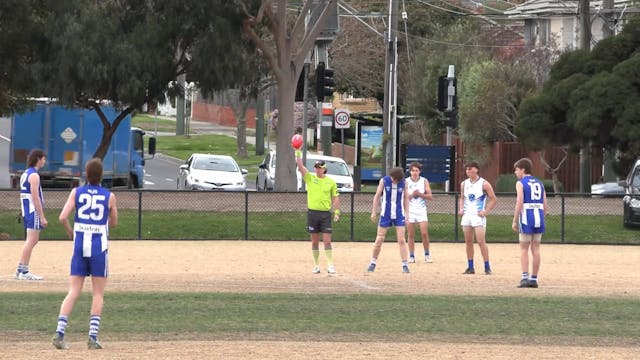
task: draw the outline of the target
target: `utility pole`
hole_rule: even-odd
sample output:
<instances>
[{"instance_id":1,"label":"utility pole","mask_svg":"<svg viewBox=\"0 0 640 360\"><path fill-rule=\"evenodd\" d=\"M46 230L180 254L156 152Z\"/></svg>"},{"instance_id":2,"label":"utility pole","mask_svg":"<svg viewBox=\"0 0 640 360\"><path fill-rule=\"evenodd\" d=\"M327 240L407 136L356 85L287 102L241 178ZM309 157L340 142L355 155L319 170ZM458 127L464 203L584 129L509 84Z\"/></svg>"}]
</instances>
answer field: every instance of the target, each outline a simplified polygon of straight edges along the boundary
<instances>
[{"instance_id":1,"label":"utility pole","mask_svg":"<svg viewBox=\"0 0 640 360\"><path fill-rule=\"evenodd\" d=\"M591 181L591 143L587 141L580 150L580 177L579 185L581 193L590 193ZM589 0L579 0L580 33L580 47L590 52L591 36L591 30L590 15Z\"/></svg>"},{"instance_id":2,"label":"utility pole","mask_svg":"<svg viewBox=\"0 0 640 360\"><path fill-rule=\"evenodd\" d=\"M613 10L614 0L603 0L602 4L603 10L604 23L602 29L603 39L614 35L614 15L612 11ZM613 170L613 165L615 154L615 150L611 149L605 149L603 153L603 166L602 173L603 181L607 182L610 181L616 181L617 178Z\"/></svg>"},{"instance_id":3,"label":"utility pole","mask_svg":"<svg viewBox=\"0 0 640 360\"><path fill-rule=\"evenodd\" d=\"M399 5L398 0L389 0L389 12L388 27L385 39L387 49L385 61L385 78L384 101L383 126L383 142L384 146L382 175L386 175L388 170L397 165L396 159L397 147L396 139L397 125L397 40L398 18Z\"/></svg>"},{"instance_id":4,"label":"utility pole","mask_svg":"<svg viewBox=\"0 0 640 360\"><path fill-rule=\"evenodd\" d=\"M187 89L186 88L186 74L182 74L177 76L177 81L178 85L183 89L183 93L178 95L176 98L176 135L185 135L185 97Z\"/></svg>"}]
</instances>

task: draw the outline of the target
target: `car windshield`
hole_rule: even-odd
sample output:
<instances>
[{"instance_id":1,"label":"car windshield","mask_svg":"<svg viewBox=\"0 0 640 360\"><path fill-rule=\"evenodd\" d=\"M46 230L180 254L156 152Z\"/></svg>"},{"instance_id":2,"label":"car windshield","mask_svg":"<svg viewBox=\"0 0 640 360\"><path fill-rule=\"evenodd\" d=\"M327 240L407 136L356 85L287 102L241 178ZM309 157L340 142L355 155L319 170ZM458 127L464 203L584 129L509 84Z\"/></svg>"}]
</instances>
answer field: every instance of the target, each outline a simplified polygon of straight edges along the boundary
<instances>
[{"instance_id":1,"label":"car windshield","mask_svg":"<svg viewBox=\"0 0 640 360\"><path fill-rule=\"evenodd\" d=\"M633 179L632 177L631 186L634 187L640 187L640 168L637 169L635 173Z\"/></svg>"},{"instance_id":2,"label":"car windshield","mask_svg":"<svg viewBox=\"0 0 640 360\"><path fill-rule=\"evenodd\" d=\"M192 168L198 170L220 171L229 172L237 172L237 166L231 160L223 158L196 158L192 167Z\"/></svg>"},{"instance_id":3,"label":"car windshield","mask_svg":"<svg viewBox=\"0 0 640 360\"><path fill-rule=\"evenodd\" d=\"M349 170L345 163L337 161L324 160L327 168L327 174L330 174L338 176L350 176ZM316 159L309 159L308 157L306 165L307 169L313 169Z\"/></svg>"}]
</instances>

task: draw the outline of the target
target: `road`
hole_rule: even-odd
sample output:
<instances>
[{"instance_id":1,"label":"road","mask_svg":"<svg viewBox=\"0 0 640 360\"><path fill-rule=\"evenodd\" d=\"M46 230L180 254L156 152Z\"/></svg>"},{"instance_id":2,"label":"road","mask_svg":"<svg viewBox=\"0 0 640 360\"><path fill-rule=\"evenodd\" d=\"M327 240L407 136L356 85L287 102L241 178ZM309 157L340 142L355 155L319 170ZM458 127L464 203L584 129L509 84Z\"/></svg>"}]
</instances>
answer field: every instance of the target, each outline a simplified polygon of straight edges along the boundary
<instances>
[{"instance_id":1,"label":"road","mask_svg":"<svg viewBox=\"0 0 640 360\"><path fill-rule=\"evenodd\" d=\"M158 190L172 190L176 189L176 179L179 167L183 161L161 154L157 154L153 159L146 160L146 164L145 189ZM0 188L10 188L9 167L9 158L11 127L11 119L3 116L0 120ZM215 133L233 136L233 131L228 128L197 122L192 130L199 133ZM255 189L255 178L247 178L247 187L250 191Z\"/></svg>"},{"instance_id":2,"label":"road","mask_svg":"<svg viewBox=\"0 0 640 360\"><path fill-rule=\"evenodd\" d=\"M157 154L153 159L146 160L145 169L145 183L144 185L145 189L156 190L161 190L176 189L176 179L178 172L178 168L182 161L161 154Z\"/></svg>"}]
</instances>

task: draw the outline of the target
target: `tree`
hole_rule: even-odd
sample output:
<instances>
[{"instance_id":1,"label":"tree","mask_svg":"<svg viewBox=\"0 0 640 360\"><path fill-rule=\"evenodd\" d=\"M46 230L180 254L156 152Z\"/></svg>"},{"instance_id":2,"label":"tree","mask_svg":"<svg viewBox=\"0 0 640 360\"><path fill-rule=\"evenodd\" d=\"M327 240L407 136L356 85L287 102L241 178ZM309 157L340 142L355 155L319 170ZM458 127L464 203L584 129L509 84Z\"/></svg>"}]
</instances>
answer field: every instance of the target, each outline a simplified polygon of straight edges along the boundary
<instances>
[{"instance_id":1,"label":"tree","mask_svg":"<svg viewBox=\"0 0 640 360\"><path fill-rule=\"evenodd\" d=\"M465 143L476 151L475 157L480 160L488 156L487 146L496 141L514 141L516 137L514 133L516 114L522 100L535 90L535 80L527 67L517 64L507 64L494 61L483 61L475 64L471 64L459 79L460 89L458 94L459 114L459 126L458 133Z\"/></svg>"},{"instance_id":2,"label":"tree","mask_svg":"<svg viewBox=\"0 0 640 360\"><path fill-rule=\"evenodd\" d=\"M302 2L302 6L297 14L289 17L288 0L262 0L258 3L242 4L245 15L243 30L257 47L268 64L277 84L277 94L279 115L276 148L278 155L276 161L276 183L279 191L296 191L297 185L293 152L289 143L290 137L294 132L293 121L293 112L297 80L302 70L305 58L311 50L319 33L322 29L329 5L335 4L338 0L323 0L314 10L317 21L309 26L309 31L305 32L305 18L311 8L312 0L306 0Z\"/></svg>"},{"instance_id":3,"label":"tree","mask_svg":"<svg viewBox=\"0 0 640 360\"><path fill-rule=\"evenodd\" d=\"M239 70L236 54L241 17L234 7L224 0L199 1L195 0L156 0L86 1L77 0L64 2L44 2L46 13L44 19L47 42L46 53L35 66L34 82L38 85L38 95L56 98L61 104L95 110L102 121L103 135L94 155L102 158L106 154L113 134L124 118L147 102L165 102L165 95L185 92L180 86L170 86L179 75L189 73L203 91L211 91L232 85ZM101 110L106 102L118 108L118 115L110 122Z\"/></svg>"},{"instance_id":4,"label":"tree","mask_svg":"<svg viewBox=\"0 0 640 360\"><path fill-rule=\"evenodd\" d=\"M429 36L424 40L422 45L417 45L414 58L415 62L409 75L415 80L404 82L412 87L406 91L406 107L412 109L416 116L425 120L426 126L430 131L430 141L438 144L446 126L446 118L436 109L437 99L437 86L439 77L447 74L448 65L454 65L456 70L456 77L461 77L471 64L488 59L488 54L485 48L475 46L483 42L481 36L471 35L469 34L480 34L480 23L474 19L457 17L456 19L446 21L443 25L435 26Z\"/></svg>"},{"instance_id":5,"label":"tree","mask_svg":"<svg viewBox=\"0 0 640 360\"><path fill-rule=\"evenodd\" d=\"M568 145L574 150L589 143L608 149L617 150L618 157L614 169L619 173L624 173L630 164L640 153L640 122L637 116L640 100L640 57L637 52L640 48L640 18L634 18L628 23L620 34L600 41L592 51L580 50L564 53L552 68L549 81L546 82L541 92L525 100L518 114L517 131L520 140L536 149L541 149L550 145Z\"/></svg>"},{"instance_id":6,"label":"tree","mask_svg":"<svg viewBox=\"0 0 640 360\"><path fill-rule=\"evenodd\" d=\"M6 115L23 109L29 104L24 100L32 90L34 85L31 77L32 66L41 54L41 48L45 43L44 35L45 31L42 21L42 12L43 0L7 0L0 3L0 115Z\"/></svg>"}]
</instances>

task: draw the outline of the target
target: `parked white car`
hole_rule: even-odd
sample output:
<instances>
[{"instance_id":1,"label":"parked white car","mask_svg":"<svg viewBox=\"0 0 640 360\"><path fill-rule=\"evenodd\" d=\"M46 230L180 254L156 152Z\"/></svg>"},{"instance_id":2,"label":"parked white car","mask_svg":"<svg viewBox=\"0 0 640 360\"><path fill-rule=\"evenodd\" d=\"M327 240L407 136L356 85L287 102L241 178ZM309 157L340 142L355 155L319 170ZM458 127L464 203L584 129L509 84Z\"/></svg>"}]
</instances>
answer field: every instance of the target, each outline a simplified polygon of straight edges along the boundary
<instances>
[{"instance_id":1,"label":"parked white car","mask_svg":"<svg viewBox=\"0 0 640 360\"><path fill-rule=\"evenodd\" d=\"M327 169L326 176L330 177L336 182L338 191L341 192L353 192L354 184L352 175L347 164L343 159L336 157L313 154L307 154L306 159L305 166L309 171L313 172L315 163L316 161L320 160L324 161ZM297 185L298 191L302 191L302 175L297 170Z\"/></svg>"},{"instance_id":2,"label":"parked white car","mask_svg":"<svg viewBox=\"0 0 640 360\"><path fill-rule=\"evenodd\" d=\"M235 160L231 156L193 153L185 163L179 167L179 173L177 179L177 189L196 190L221 191L246 191L246 175L249 171L240 168Z\"/></svg>"},{"instance_id":3,"label":"parked white car","mask_svg":"<svg viewBox=\"0 0 640 360\"><path fill-rule=\"evenodd\" d=\"M333 179L336 183L339 192L352 192L354 188L353 178L350 170L346 162L342 158L307 153L306 162L305 166L312 172L316 161L321 160L325 161L327 168L327 176ZM259 165L258 174L256 180L256 187L257 191L273 191L275 187L276 152L272 149L265 157L263 163ZM302 191L302 179L300 174L297 170L297 187L298 191Z\"/></svg>"}]
</instances>

